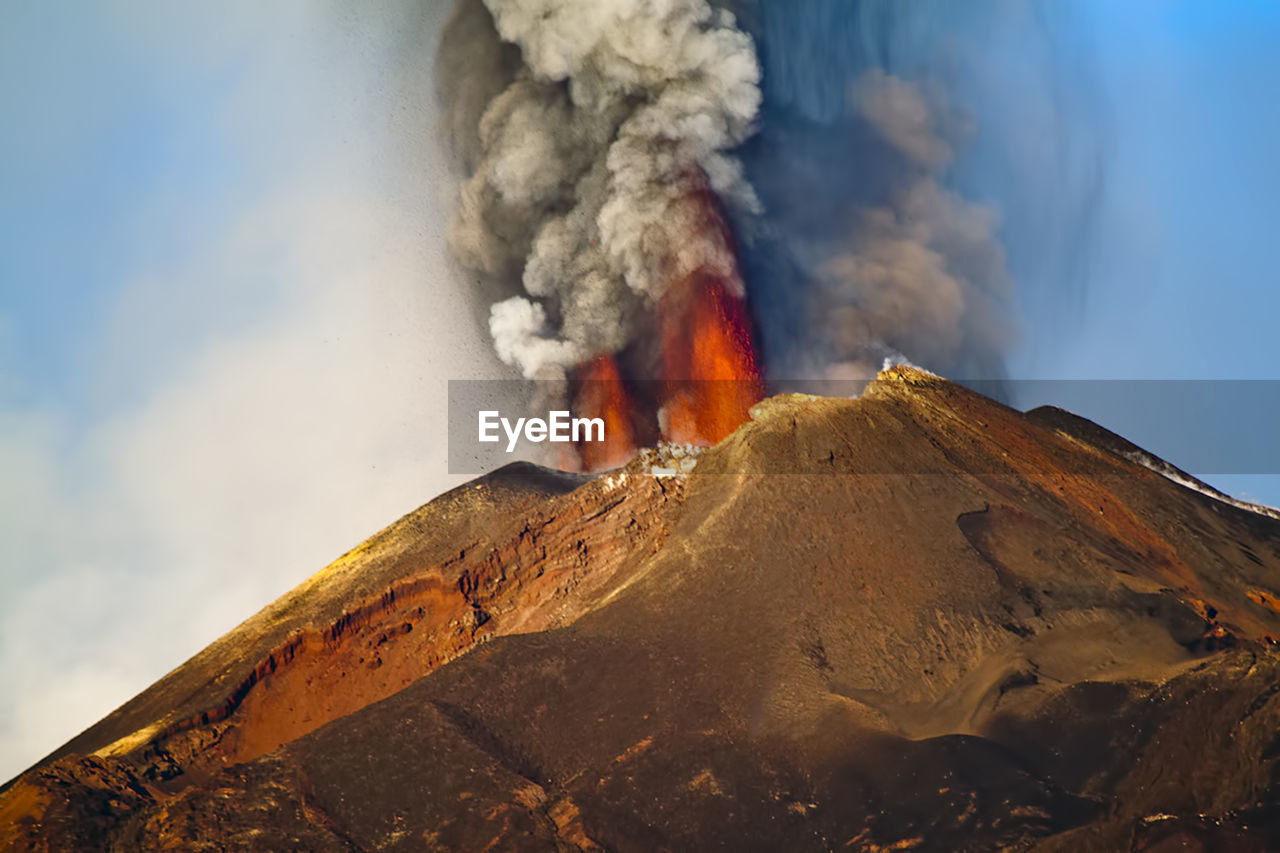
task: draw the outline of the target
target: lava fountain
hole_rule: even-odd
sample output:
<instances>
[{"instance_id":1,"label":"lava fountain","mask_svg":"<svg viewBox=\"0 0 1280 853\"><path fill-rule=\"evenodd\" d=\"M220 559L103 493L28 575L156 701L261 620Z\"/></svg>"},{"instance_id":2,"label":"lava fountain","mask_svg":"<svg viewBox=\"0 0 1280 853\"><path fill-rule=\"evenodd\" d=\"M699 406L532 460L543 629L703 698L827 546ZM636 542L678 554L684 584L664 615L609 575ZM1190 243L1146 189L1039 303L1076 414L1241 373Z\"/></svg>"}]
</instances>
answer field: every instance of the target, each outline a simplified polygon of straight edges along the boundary
<instances>
[{"instance_id":1,"label":"lava fountain","mask_svg":"<svg viewBox=\"0 0 1280 853\"><path fill-rule=\"evenodd\" d=\"M696 189L683 199L697 224L689 239L702 245L700 256L719 259L689 271L675 258L655 258L677 278L656 302L653 320L655 332L621 355L601 354L576 370L575 411L605 420L606 441L578 447L583 469L596 470L624 463L639 444L659 437L671 442L704 446L716 444L749 418L749 408L762 398L764 385L743 285L734 254L730 230L702 176L693 181Z\"/></svg>"},{"instance_id":2,"label":"lava fountain","mask_svg":"<svg viewBox=\"0 0 1280 853\"><path fill-rule=\"evenodd\" d=\"M763 389L745 301L731 292L722 277L700 273L668 293L660 310L665 393L659 417L663 438L674 442L699 445L716 444L747 420L750 407L761 399Z\"/></svg>"},{"instance_id":3,"label":"lava fountain","mask_svg":"<svg viewBox=\"0 0 1280 853\"><path fill-rule=\"evenodd\" d=\"M627 384L623 380L617 361L612 355L600 355L579 369L575 383L576 410L590 417L604 419L604 442L579 442L577 449L582 468L588 471L612 468L625 464L634 454L637 444L633 420L636 415L636 407Z\"/></svg>"}]
</instances>

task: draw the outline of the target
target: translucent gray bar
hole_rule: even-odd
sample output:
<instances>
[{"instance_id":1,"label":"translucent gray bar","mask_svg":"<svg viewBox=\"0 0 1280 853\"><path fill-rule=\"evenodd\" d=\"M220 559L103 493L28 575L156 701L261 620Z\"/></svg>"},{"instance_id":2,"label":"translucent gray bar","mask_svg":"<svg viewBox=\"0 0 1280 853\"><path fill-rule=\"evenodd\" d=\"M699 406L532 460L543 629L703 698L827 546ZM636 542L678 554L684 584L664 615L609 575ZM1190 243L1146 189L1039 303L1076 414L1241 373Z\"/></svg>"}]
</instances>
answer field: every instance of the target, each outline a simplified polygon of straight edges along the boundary
<instances>
[{"instance_id":1,"label":"translucent gray bar","mask_svg":"<svg viewBox=\"0 0 1280 853\"><path fill-rule=\"evenodd\" d=\"M1050 405L1083 417L1192 475L1280 474L1280 380L1001 380L957 383L1024 411ZM506 432L498 426L499 442L479 442L479 412L497 412L514 424L518 418L538 417L546 420L550 411L561 408L576 418L594 413L573 411L572 400L577 399L584 383L574 385L506 380L450 380L449 385L449 471L455 474L482 474L522 457L553 466L575 457L573 443L519 441L511 453ZM800 392L836 397L859 396L869 383L862 381L773 381L769 382L765 394ZM669 382L627 382L628 393L651 409L671 391ZM904 470L891 459L884 459L872 473L927 473ZM1043 410L1033 417L1048 426L1054 419ZM645 445L657 439L656 431L642 438ZM699 383L682 383L687 389Z\"/></svg>"}]
</instances>

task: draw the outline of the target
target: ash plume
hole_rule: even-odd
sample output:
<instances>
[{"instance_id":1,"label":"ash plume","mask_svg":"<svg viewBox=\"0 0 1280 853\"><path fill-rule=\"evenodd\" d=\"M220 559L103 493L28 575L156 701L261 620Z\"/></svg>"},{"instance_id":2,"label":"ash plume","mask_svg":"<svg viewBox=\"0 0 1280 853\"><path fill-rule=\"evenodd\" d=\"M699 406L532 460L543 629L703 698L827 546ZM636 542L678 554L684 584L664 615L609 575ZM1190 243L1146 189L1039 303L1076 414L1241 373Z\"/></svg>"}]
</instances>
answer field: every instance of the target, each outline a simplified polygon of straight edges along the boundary
<instances>
[{"instance_id":1,"label":"ash plume","mask_svg":"<svg viewBox=\"0 0 1280 853\"><path fill-rule=\"evenodd\" d=\"M1104 188L1105 113L1095 91L1084 13L1038 0L976 0L962 4L939 0L738 0L733 7L757 45L763 70L760 132L738 152L767 212L760 239L743 242L743 261L765 365L774 377L863 377L888 358L908 360L958 380L1003 380L1008 354L1020 339L1019 314L1027 310L1060 330L1081 301L1093 250L1094 213Z\"/></svg>"},{"instance_id":2,"label":"ash plume","mask_svg":"<svg viewBox=\"0 0 1280 853\"><path fill-rule=\"evenodd\" d=\"M897 176L879 200L849 205L831 236L798 246L796 252L810 281L810 336L805 357L820 374L840 378L877 371L884 352L904 354L916 363L953 366L965 354L994 363L1014 335L1006 310L1014 291L996 232L998 221L992 209L967 201L943 185L942 178L953 157L952 144L943 136L947 120L939 97L929 98L921 87L873 68L857 78L850 90L851 108L893 153L879 160L896 166Z\"/></svg>"},{"instance_id":3,"label":"ash plume","mask_svg":"<svg viewBox=\"0 0 1280 853\"><path fill-rule=\"evenodd\" d=\"M731 152L750 135L760 102L759 69L751 39L737 28L732 14L697 0L609 0L490 0L461 2L444 40L439 66L452 141L469 173L449 240L461 265L481 276L492 305L489 324L499 356L529 378L556 376L598 354L617 352L633 340L641 317L670 286L698 270L734 270L737 264L727 240L707 231L701 193L708 191L739 215L757 214L759 203ZM522 64L512 70L501 43L517 47Z\"/></svg>"},{"instance_id":4,"label":"ash plume","mask_svg":"<svg viewBox=\"0 0 1280 853\"><path fill-rule=\"evenodd\" d=\"M1062 128L1088 125L1066 111L1056 66L1042 73L1038 56L1053 54L1047 14L1035 0L979 3L961 13L945 2L905 4L875 0L661 0L460 0L437 63L448 137L466 174L450 239L454 255L476 282L497 354L528 378L563 378L597 356L662 346L654 316L665 292L706 270L747 303L766 377L780 387L789 379L846 378L871 374L886 361L907 361L962 379L1000 379L1017 334L1015 277L1043 290L1064 289L1043 267L1067 268L1087 256L1088 205L1101 184L1095 160L1054 150L1055 163L1042 159L1034 138L1070 137ZM1023 90L999 90L981 52L995 38L1030 44ZM978 140L996 165L984 192L969 150ZM1064 217L1036 217L1048 193ZM649 369L663 360L652 355L636 360ZM968 95L987 105L971 111Z\"/></svg>"}]
</instances>

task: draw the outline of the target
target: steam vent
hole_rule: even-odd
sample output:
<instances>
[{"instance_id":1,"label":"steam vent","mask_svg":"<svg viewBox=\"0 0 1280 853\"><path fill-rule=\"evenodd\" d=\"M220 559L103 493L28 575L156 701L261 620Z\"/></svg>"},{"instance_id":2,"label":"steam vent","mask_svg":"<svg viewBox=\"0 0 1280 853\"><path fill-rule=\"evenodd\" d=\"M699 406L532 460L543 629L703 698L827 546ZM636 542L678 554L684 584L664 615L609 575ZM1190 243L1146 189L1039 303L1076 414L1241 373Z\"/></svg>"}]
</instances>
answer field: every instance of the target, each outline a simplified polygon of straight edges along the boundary
<instances>
[{"instance_id":1,"label":"steam vent","mask_svg":"<svg viewBox=\"0 0 1280 853\"><path fill-rule=\"evenodd\" d=\"M926 373L894 367L859 400L776 396L753 407L752 419L689 465L668 464L651 450L620 469L587 478L515 464L454 490L391 525L235 629L5 787L0 797L0 846L7 850L790 850L918 851L1259 850L1280 849L1280 653L1280 520L1157 473L1170 468L1101 428L1058 409L1020 413Z\"/></svg>"}]
</instances>

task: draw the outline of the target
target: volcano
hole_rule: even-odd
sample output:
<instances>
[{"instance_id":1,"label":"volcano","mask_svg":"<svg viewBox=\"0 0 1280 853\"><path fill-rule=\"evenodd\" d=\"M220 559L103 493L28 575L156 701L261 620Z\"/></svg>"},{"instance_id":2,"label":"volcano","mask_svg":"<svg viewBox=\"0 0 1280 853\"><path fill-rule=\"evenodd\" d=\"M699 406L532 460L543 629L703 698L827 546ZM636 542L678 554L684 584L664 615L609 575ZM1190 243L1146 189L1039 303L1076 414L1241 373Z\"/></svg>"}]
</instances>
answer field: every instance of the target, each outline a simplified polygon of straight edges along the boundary
<instances>
[{"instance_id":1,"label":"volcano","mask_svg":"<svg viewBox=\"0 0 1280 853\"><path fill-rule=\"evenodd\" d=\"M623 468L588 478L517 463L454 490L394 523L229 633L8 785L0 796L0 842L6 849L247 850L1265 850L1280 846L1280 653L1280 520L1173 480L1131 445L1092 423L1054 408L1021 413L929 374L904 367L885 371L860 399L775 396L753 407L751 420L696 458L649 450Z\"/></svg>"}]
</instances>

